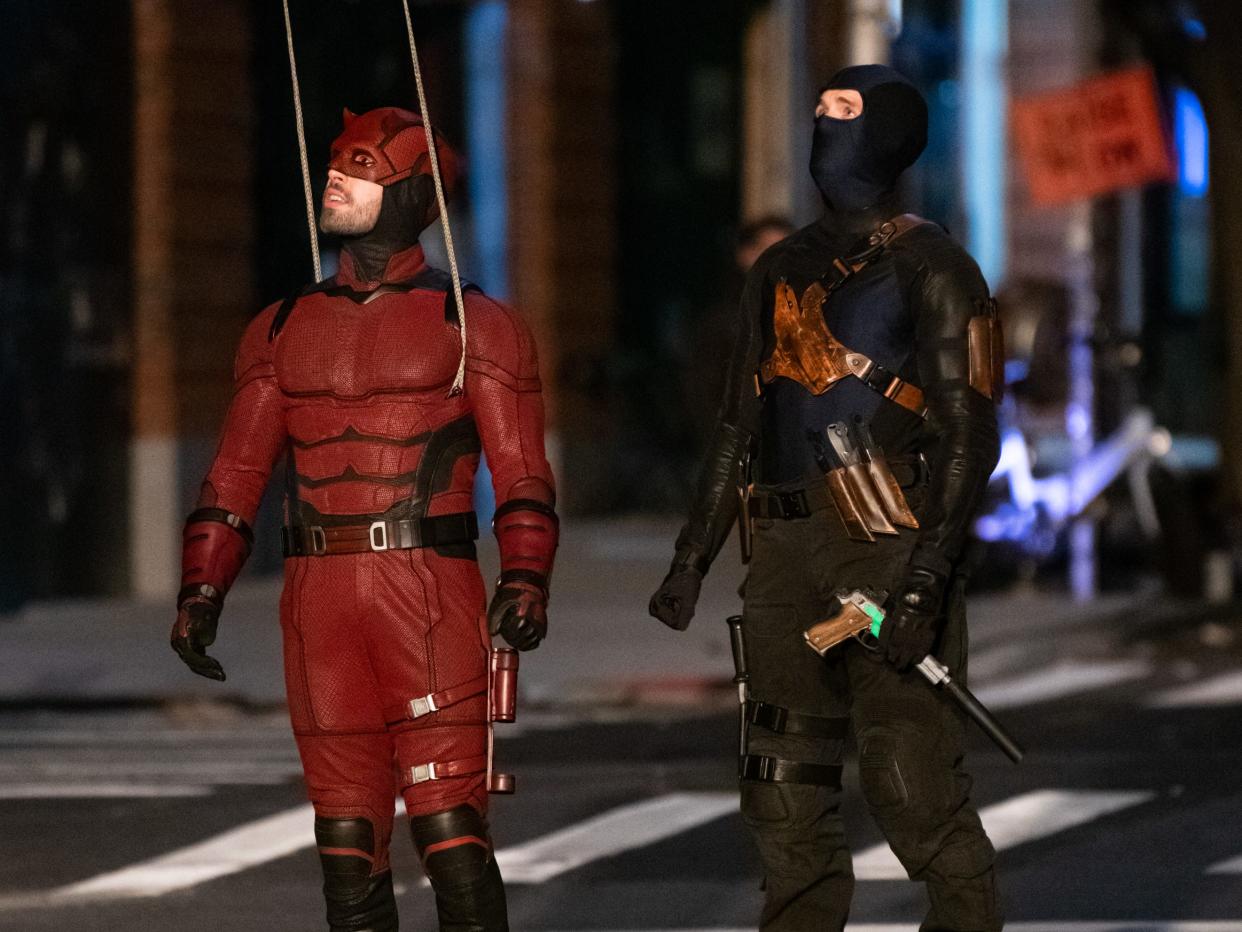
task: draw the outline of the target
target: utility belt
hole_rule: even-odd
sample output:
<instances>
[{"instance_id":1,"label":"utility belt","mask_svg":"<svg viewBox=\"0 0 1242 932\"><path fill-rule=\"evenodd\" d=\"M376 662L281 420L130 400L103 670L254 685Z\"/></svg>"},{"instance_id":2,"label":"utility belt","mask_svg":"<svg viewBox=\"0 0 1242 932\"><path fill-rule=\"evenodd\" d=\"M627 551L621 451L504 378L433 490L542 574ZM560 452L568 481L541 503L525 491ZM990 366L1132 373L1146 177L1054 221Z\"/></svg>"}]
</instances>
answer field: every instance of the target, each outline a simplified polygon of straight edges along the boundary
<instances>
[{"instance_id":1,"label":"utility belt","mask_svg":"<svg viewBox=\"0 0 1242 932\"><path fill-rule=\"evenodd\" d=\"M752 518L788 520L807 517L834 504L833 495L825 482L814 482L806 488L783 491L767 491L757 487L749 493L749 511ZM887 461L891 471L900 488L905 489L925 483L929 477L929 470L923 456L900 457Z\"/></svg>"},{"instance_id":2,"label":"utility belt","mask_svg":"<svg viewBox=\"0 0 1242 932\"><path fill-rule=\"evenodd\" d=\"M455 545L472 542L479 538L478 517L471 511L413 519L379 520L366 524L335 526L293 525L282 528L282 549L284 557L334 555Z\"/></svg>"}]
</instances>

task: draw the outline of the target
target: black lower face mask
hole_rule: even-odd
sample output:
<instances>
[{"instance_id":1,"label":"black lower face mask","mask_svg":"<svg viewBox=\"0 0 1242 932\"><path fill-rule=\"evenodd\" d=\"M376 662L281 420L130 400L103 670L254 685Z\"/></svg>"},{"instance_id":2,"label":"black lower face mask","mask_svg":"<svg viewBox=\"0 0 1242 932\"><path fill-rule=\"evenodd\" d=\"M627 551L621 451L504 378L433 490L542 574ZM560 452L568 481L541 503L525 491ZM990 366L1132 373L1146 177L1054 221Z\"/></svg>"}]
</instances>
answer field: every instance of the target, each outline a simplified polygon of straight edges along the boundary
<instances>
[{"instance_id":1,"label":"black lower face mask","mask_svg":"<svg viewBox=\"0 0 1242 932\"><path fill-rule=\"evenodd\" d=\"M373 281L380 279L391 256L416 244L420 234L438 215L432 179L429 175L415 174L384 188L380 212L375 226L366 233L344 239L343 247L350 252L361 279Z\"/></svg>"},{"instance_id":2,"label":"black lower face mask","mask_svg":"<svg viewBox=\"0 0 1242 932\"><path fill-rule=\"evenodd\" d=\"M810 169L816 185L828 206L838 210L863 210L877 203L892 191L900 174L917 159L925 147L927 138L927 106L919 91L898 72L884 65L865 65L843 69L830 79L824 89L850 89L860 92L863 104L861 115L851 119L837 119L824 115L815 120Z\"/></svg>"}]
</instances>

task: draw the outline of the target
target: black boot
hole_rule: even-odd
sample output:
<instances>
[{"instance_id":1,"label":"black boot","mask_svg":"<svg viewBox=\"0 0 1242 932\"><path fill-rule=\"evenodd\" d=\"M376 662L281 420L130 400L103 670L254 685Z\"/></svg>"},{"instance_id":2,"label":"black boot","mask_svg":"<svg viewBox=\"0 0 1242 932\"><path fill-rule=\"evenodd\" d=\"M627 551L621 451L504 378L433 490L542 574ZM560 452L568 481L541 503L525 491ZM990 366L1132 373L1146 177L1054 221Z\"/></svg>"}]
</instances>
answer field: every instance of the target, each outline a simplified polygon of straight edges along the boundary
<instances>
[{"instance_id":1,"label":"black boot","mask_svg":"<svg viewBox=\"0 0 1242 932\"><path fill-rule=\"evenodd\" d=\"M390 870L373 873L376 856L373 824L365 818L333 819L316 817L315 831L324 878L324 893L330 932L398 932L398 917Z\"/></svg>"},{"instance_id":2,"label":"black boot","mask_svg":"<svg viewBox=\"0 0 1242 932\"><path fill-rule=\"evenodd\" d=\"M486 821L472 806L462 805L449 810L411 818L411 828L415 845L435 893L441 932L508 932L505 894L498 867L494 859Z\"/></svg>"}]
</instances>

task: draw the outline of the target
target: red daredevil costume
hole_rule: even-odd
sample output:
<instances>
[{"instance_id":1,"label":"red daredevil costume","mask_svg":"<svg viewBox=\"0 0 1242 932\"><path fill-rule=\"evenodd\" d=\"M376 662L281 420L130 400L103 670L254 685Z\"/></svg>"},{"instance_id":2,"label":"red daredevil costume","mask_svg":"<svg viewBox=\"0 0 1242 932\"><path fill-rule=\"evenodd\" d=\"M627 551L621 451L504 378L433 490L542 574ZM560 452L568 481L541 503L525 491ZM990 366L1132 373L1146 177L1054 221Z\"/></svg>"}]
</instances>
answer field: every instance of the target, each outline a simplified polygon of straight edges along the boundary
<instances>
[{"instance_id":1,"label":"red daredevil costume","mask_svg":"<svg viewBox=\"0 0 1242 932\"><path fill-rule=\"evenodd\" d=\"M544 633L547 587L558 536L552 477L544 454L542 405L534 342L519 314L473 289L466 290L465 391L451 392L462 349L462 324L446 274L427 267L416 235L437 216L425 131L418 115L388 107L355 117L347 111L345 130L333 144L330 171L384 186L375 227L344 239L338 274L264 311L246 329L235 363L236 388L218 451L185 531L182 587L172 644L195 672L223 680L219 664L202 650L213 641L219 608L251 547L250 525L276 458L287 452L285 582L280 607L288 703L312 803L331 930L397 930L397 919L387 855L397 789L404 797L417 849L434 887L442 929L506 929L505 899L486 826L489 629L523 650L537 645ZM472 487L481 449L490 463L498 506L494 525L503 570L489 611L475 557ZM450 189L457 173L454 154L437 139L442 177Z\"/></svg>"}]
</instances>

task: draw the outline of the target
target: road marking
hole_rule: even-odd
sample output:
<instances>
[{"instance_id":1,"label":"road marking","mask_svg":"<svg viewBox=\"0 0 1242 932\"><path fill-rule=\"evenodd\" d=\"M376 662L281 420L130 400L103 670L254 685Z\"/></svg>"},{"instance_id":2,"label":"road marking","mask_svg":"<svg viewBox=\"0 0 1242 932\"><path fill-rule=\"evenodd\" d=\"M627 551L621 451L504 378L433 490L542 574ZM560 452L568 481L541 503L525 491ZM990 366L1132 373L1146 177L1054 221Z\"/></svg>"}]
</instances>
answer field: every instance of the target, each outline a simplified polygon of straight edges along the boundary
<instances>
[{"instance_id":1,"label":"road marking","mask_svg":"<svg viewBox=\"0 0 1242 932\"><path fill-rule=\"evenodd\" d=\"M1151 665L1145 661L1119 661L1087 664L1073 662L1056 664L1041 670L982 686L975 690L976 697L990 709L1002 709L1028 705L1102 688L1145 677L1151 673Z\"/></svg>"},{"instance_id":2,"label":"road marking","mask_svg":"<svg viewBox=\"0 0 1242 932\"><path fill-rule=\"evenodd\" d=\"M82 799L99 798L135 798L194 797L210 795L213 789L208 786L120 783L26 783L24 784L0 785L0 800L26 800L72 798Z\"/></svg>"},{"instance_id":3,"label":"road marking","mask_svg":"<svg viewBox=\"0 0 1242 932\"><path fill-rule=\"evenodd\" d=\"M1208 874L1242 874L1242 854L1214 864L1208 867L1205 872Z\"/></svg>"},{"instance_id":4,"label":"road marking","mask_svg":"<svg viewBox=\"0 0 1242 932\"><path fill-rule=\"evenodd\" d=\"M1150 800L1157 794L1149 791L1116 792L1104 791L1079 791L1047 789L1026 793L982 809L979 814L994 847L999 851L1046 837ZM856 855L853 860L856 878L862 880L903 880L907 878L906 872L886 844L878 844Z\"/></svg>"},{"instance_id":5,"label":"road marking","mask_svg":"<svg viewBox=\"0 0 1242 932\"><path fill-rule=\"evenodd\" d=\"M538 884L593 861L648 845L737 811L738 799L736 792L721 793L675 793L616 808L591 818L524 843L499 850L496 857L506 883Z\"/></svg>"},{"instance_id":6,"label":"road marking","mask_svg":"<svg viewBox=\"0 0 1242 932\"><path fill-rule=\"evenodd\" d=\"M255 761L251 762L198 759L175 761L108 761L65 758L56 760L42 759L18 759L16 755L5 755L12 758L0 764L0 784L18 784L30 782L32 777L52 782L76 782L86 773L103 782L117 783L162 782L196 785L278 785L287 783L302 773L296 761Z\"/></svg>"},{"instance_id":7,"label":"road marking","mask_svg":"<svg viewBox=\"0 0 1242 932\"><path fill-rule=\"evenodd\" d=\"M1242 932L1242 920L1119 920L1115 921L1022 921L1005 923L1006 932ZM917 932L919 925L913 924L850 923L847 927L847 932ZM753 932L753 927L739 927L735 928L717 927L709 928L627 930L627 932Z\"/></svg>"},{"instance_id":8,"label":"road marking","mask_svg":"<svg viewBox=\"0 0 1242 932\"><path fill-rule=\"evenodd\" d=\"M158 896L254 867L314 845L313 808L308 804L258 820L156 858L56 889L42 898L44 905L67 901ZM496 857L507 883L540 883L590 862L647 845L711 821L737 809L737 794L731 793L676 793L624 806L518 845L498 850Z\"/></svg>"},{"instance_id":9,"label":"road marking","mask_svg":"<svg viewBox=\"0 0 1242 932\"><path fill-rule=\"evenodd\" d=\"M1173 708L1203 706L1218 706L1242 704L1242 671L1235 671L1195 683L1159 692L1150 702L1148 706L1156 708Z\"/></svg>"},{"instance_id":10,"label":"road marking","mask_svg":"<svg viewBox=\"0 0 1242 932\"><path fill-rule=\"evenodd\" d=\"M310 803L251 822L198 843L143 862L57 889L50 894L51 901L156 896L190 887L282 857L315 844L313 829L314 812Z\"/></svg>"}]
</instances>

